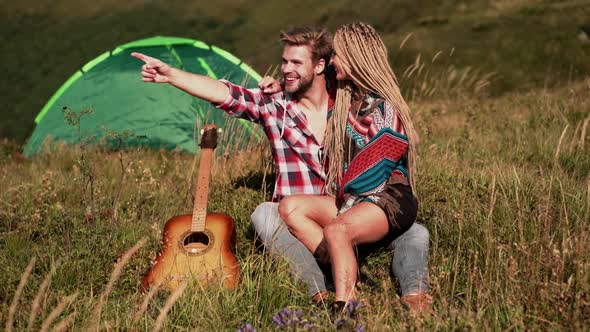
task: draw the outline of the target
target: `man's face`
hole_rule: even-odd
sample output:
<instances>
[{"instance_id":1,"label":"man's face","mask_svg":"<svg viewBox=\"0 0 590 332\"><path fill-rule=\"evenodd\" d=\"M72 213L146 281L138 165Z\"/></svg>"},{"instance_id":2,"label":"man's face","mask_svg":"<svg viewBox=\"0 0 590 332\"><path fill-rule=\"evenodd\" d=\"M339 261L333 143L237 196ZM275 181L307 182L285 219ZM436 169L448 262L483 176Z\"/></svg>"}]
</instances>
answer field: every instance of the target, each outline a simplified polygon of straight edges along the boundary
<instances>
[{"instance_id":1,"label":"man's face","mask_svg":"<svg viewBox=\"0 0 590 332\"><path fill-rule=\"evenodd\" d=\"M314 65L312 59L312 54L309 46L304 45L300 46L291 45L287 45L284 49L282 57L282 64L281 68L285 82L285 86L284 90L289 93L296 94L303 94L311 87L315 76L314 69Z\"/></svg>"}]
</instances>

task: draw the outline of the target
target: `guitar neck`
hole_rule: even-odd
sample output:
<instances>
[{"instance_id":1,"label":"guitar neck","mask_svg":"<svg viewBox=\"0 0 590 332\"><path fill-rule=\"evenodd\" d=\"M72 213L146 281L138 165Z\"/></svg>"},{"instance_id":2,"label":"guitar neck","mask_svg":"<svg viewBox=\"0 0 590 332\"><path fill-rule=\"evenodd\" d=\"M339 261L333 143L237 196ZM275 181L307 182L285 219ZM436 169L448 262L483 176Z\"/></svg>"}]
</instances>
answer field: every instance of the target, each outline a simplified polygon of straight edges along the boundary
<instances>
[{"instance_id":1,"label":"guitar neck","mask_svg":"<svg viewBox=\"0 0 590 332\"><path fill-rule=\"evenodd\" d=\"M210 173L212 161L212 149L206 148L201 150L200 164L197 182L192 219L191 230L193 232L203 232L205 229L205 224L207 212L207 207L210 178Z\"/></svg>"}]
</instances>

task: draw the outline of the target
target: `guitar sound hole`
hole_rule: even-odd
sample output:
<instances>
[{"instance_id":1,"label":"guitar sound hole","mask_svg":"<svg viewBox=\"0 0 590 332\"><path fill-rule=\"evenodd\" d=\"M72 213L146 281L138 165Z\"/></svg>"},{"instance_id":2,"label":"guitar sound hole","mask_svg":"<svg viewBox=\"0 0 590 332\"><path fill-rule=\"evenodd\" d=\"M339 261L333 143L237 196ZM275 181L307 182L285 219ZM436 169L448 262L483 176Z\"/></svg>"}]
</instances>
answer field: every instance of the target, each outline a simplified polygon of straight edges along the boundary
<instances>
[{"instance_id":1,"label":"guitar sound hole","mask_svg":"<svg viewBox=\"0 0 590 332\"><path fill-rule=\"evenodd\" d=\"M192 233L185 237L183 244L186 250L190 253L197 253L207 248L209 244L209 236L202 232L196 232Z\"/></svg>"}]
</instances>

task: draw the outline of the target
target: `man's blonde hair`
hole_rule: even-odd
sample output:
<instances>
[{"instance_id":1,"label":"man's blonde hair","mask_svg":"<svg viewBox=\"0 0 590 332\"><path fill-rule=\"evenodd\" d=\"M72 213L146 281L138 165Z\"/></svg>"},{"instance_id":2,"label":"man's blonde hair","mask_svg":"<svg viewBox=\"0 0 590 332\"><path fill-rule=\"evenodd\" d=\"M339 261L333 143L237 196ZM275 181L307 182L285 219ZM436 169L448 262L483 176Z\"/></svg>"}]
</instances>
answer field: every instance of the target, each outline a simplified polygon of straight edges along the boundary
<instances>
[{"instance_id":1,"label":"man's blonde hair","mask_svg":"<svg viewBox=\"0 0 590 332\"><path fill-rule=\"evenodd\" d=\"M304 45L309 46L312 54L312 60L315 65L320 59L324 59L326 63L329 63L332 52L332 35L324 29L312 27L295 27L286 31L282 31L280 35L280 39L285 45L292 46L300 46Z\"/></svg>"}]
</instances>

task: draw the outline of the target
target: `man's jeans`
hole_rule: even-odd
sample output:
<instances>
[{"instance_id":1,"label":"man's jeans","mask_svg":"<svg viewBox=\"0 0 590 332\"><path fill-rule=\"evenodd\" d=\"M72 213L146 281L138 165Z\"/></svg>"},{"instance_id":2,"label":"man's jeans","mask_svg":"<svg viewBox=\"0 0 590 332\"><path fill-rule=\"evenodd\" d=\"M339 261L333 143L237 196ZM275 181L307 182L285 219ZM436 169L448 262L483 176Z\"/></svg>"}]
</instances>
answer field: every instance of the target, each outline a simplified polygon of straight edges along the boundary
<instances>
[{"instance_id":1,"label":"man's jeans","mask_svg":"<svg viewBox=\"0 0 590 332\"><path fill-rule=\"evenodd\" d=\"M278 203L266 202L258 206L251 216L252 222L257 235L270 253L284 257L289 262L292 273L306 283L309 287L310 297L326 288L324 276L311 252L291 234L278 212ZM409 294L421 290L427 292L429 288L428 277L429 237L428 231L424 226L414 223L410 229L396 239L387 248L394 251L392 266L393 274L398 278L402 295Z\"/></svg>"}]
</instances>

